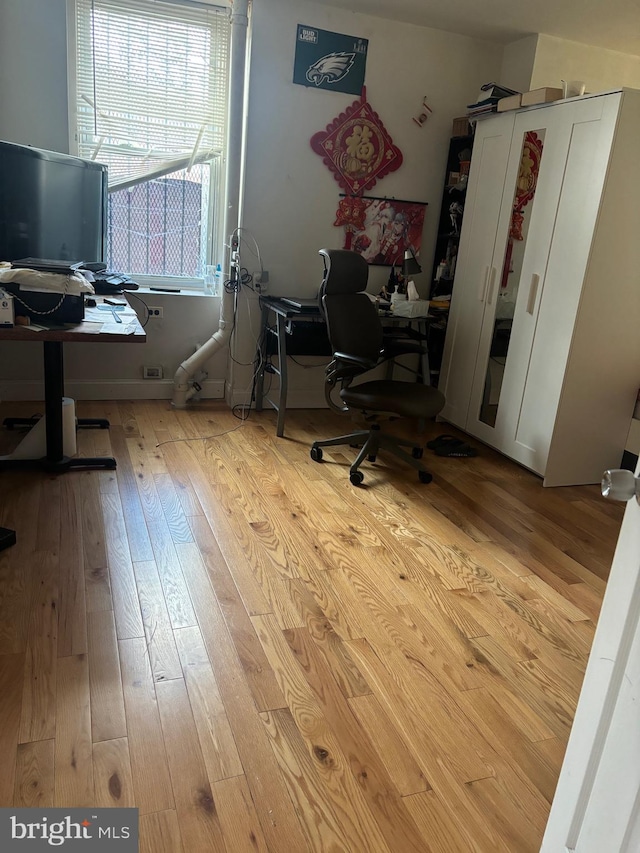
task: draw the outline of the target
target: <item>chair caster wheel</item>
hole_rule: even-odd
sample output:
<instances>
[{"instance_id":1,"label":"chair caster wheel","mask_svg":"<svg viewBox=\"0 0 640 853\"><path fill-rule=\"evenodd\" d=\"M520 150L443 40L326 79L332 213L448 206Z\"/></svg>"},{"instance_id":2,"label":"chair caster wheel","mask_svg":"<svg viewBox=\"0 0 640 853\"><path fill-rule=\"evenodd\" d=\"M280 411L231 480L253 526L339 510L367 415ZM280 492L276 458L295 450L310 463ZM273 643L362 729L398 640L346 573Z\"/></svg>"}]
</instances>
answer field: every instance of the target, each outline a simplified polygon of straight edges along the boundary
<instances>
[{"instance_id":1,"label":"chair caster wheel","mask_svg":"<svg viewBox=\"0 0 640 853\"><path fill-rule=\"evenodd\" d=\"M318 447L312 446L310 453L311 459L316 462L321 462L323 458L322 448Z\"/></svg>"},{"instance_id":2,"label":"chair caster wheel","mask_svg":"<svg viewBox=\"0 0 640 853\"><path fill-rule=\"evenodd\" d=\"M367 457L368 461L373 463L375 462L377 457L375 456L377 455L373 454Z\"/></svg>"},{"instance_id":3,"label":"chair caster wheel","mask_svg":"<svg viewBox=\"0 0 640 853\"><path fill-rule=\"evenodd\" d=\"M422 447L414 447L411 454L414 459L421 459L423 456L424 452Z\"/></svg>"},{"instance_id":4,"label":"chair caster wheel","mask_svg":"<svg viewBox=\"0 0 640 853\"><path fill-rule=\"evenodd\" d=\"M423 471L418 472L419 481L424 484L428 484L432 481L433 477L429 472Z\"/></svg>"},{"instance_id":5,"label":"chair caster wheel","mask_svg":"<svg viewBox=\"0 0 640 853\"><path fill-rule=\"evenodd\" d=\"M359 471L354 471L356 472L351 472L349 477L352 485L357 486L361 485L364 479L364 475Z\"/></svg>"}]
</instances>

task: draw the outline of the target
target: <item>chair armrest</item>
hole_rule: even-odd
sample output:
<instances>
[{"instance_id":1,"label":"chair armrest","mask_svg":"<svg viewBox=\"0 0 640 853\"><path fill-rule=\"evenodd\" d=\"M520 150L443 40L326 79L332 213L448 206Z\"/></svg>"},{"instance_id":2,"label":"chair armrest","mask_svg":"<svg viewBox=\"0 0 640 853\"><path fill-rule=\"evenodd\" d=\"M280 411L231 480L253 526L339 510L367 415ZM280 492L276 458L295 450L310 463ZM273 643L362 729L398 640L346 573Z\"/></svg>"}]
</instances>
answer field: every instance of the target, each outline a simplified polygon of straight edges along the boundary
<instances>
[{"instance_id":1,"label":"chair armrest","mask_svg":"<svg viewBox=\"0 0 640 853\"><path fill-rule=\"evenodd\" d=\"M386 336L383 340L382 356L383 360L391 359L406 354L422 354L428 351L427 346L418 340L409 338L394 337L386 338Z\"/></svg>"},{"instance_id":2,"label":"chair armrest","mask_svg":"<svg viewBox=\"0 0 640 853\"><path fill-rule=\"evenodd\" d=\"M333 352L334 359L348 365L361 368L362 371L366 371L372 369L378 365L379 361L372 361L368 359L362 358L345 353L337 352Z\"/></svg>"}]
</instances>

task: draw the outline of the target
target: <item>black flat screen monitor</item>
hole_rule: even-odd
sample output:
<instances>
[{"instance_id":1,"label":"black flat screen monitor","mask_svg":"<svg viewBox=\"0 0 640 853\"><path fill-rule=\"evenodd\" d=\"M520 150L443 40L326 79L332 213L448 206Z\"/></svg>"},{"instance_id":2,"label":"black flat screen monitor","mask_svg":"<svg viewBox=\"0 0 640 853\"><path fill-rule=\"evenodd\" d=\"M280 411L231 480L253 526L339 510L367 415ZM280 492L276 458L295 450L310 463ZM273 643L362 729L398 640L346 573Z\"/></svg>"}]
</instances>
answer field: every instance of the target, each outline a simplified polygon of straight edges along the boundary
<instances>
[{"instance_id":1,"label":"black flat screen monitor","mask_svg":"<svg viewBox=\"0 0 640 853\"><path fill-rule=\"evenodd\" d=\"M11 261L23 258L39 258L64 261L93 263L104 261L107 208L107 166L73 156L0 141L0 261Z\"/></svg>"}]
</instances>

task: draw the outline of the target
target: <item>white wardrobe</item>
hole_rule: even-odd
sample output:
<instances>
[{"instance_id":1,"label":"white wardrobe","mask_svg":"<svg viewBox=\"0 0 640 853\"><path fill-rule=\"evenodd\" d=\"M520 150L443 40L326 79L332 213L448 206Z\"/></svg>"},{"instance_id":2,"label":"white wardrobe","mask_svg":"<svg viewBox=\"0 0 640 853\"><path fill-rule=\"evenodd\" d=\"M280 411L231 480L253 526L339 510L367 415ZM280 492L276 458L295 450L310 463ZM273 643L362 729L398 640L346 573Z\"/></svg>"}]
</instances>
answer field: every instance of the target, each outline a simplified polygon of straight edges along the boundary
<instances>
[{"instance_id":1,"label":"white wardrobe","mask_svg":"<svg viewBox=\"0 0 640 853\"><path fill-rule=\"evenodd\" d=\"M439 386L447 398L441 417L544 477L544 486L598 483L605 468L619 467L640 382L640 91L622 90L493 115L477 123L459 252Z\"/></svg>"}]
</instances>

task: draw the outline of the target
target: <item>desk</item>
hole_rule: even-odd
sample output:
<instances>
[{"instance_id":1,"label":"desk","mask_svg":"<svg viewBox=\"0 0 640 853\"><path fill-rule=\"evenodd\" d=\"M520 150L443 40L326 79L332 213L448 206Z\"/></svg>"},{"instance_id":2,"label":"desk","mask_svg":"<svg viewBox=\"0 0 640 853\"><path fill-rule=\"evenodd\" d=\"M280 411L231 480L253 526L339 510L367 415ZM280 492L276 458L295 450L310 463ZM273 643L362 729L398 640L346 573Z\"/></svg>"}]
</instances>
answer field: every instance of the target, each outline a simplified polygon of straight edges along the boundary
<instances>
[{"instance_id":1,"label":"desk","mask_svg":"<svg viewBox=\"0 0 640 853\"><path fill-rule=\"evenodd\" d=\"M256 383L256 411L262 411L265 399L277 412L276 435L281 438L284 434L288 385L287 352L287 331L294 329L296 324L312 322L324 325L324 320L318 306L314 305L298 308L277 297L264 297L260 298L261 311L260 354L260 367ZM274 334L277 342L278 368L271 366L271 371L281 379L277 400L273 400L264 393L264 375L267 362L269 334ZM411 327L411 323L418 324L418 332L413 335L417 340L426 340L426 328L432 317L410 318L399 318L386 311L381 317L382 324L394 326L402 323ZM422 380L430 385L430 375L428 355L425 351L421 359ZM275 316L276 324L274 329L268 324L271 311ZM323 355L327 353L318 351L304 354L311 355ZM388 377L394 368L391 361L388 367Z\"/></svg>"},{"instance_id":2,"label":"desk","mask_svg":"<svg viewBox=\"0 0 640 853\"><path fill-rule=\"evenodd\" d=\"M84 458L80 457L65 457L63 450L63 424L62 401L64 394L64 378L63 347L64 343L142 343L146 341L146 335L133 310L127 306L128 310L121 315L122 323L110 322L108 312L104 323L96 330L98 324L85 322L73 327L35 331L19 326L0 329L0 341L20 341L39 342L43 343L46 431L46 455L38 459L0 459L0 471L41 467L53 473L61 473L73 468L90 468L113 469L117 466L113 457ZM79 425L108 427L108 421L83 423L80 419ZM14 423L35 423L31 420L7 419ZM132 330L126 335L125 330Z\"/></svg>"}]
</instances>

